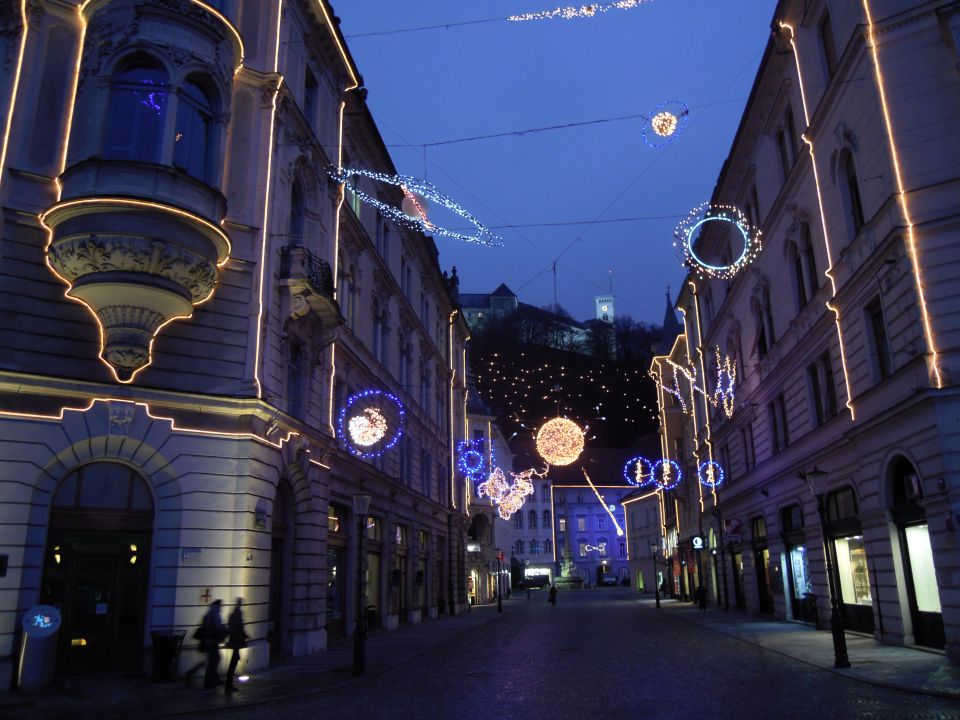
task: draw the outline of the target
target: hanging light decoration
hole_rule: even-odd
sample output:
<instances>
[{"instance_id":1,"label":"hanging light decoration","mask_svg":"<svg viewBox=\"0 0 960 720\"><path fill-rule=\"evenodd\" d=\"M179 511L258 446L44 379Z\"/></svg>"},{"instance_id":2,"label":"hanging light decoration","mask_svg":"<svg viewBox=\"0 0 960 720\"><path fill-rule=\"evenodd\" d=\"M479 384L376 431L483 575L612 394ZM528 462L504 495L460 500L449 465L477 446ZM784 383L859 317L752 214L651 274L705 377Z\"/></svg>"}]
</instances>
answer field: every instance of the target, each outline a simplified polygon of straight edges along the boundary
<instances>
[{"instance_id":1,"label":"hanging light decoration","mask_svg":"<svg viewBox=\"0 0 960 720\"><path fill-rule=\"evenodd\" d=\"M676 227L674 233L675 238L674 245L684 264L690 267L702 277L722 279L730 279L755 259L762 249L761 238L761 231L753 227L744 213L734 206L705 202L693 209ZM741 237L743 245L739 256L734 260L725 264L717 264L708 262L701 257L695 248L701 227L710 223L719 223L734 227Z\"/></svg>"},{"instance_id":2,"label":"hanging light decoration","mask_svg":"<svg viewBox=\"0 0 960 720\"><path fill-rule=\"evenodd\" d=\"M487 480L479 484L477 488L477 493L479 497L487 496L498 504L510 491L510 486L506 479L502 470L497 466L490 474Z\"/></svg>"},{"instance_id":3,"label":"hanging light decoration","mask_svg":"<svg viewBox=\"0 0 960 720\"><path fill-rule=\"evenodd\" d=\"M665 491L670 490L677 486L682 481L682 472L678 464L673 460L664 458L655 462L652 468L652 473L654 477L654 482L658 488Z\"/></svg>"},{"instance_id":4,"label":"hanging light decoration","mask_svg":"<svg viewBox=\"0 0 960 720\"><path fill-rule=\"evenodd\" d=\"M337 433L350 452L359 457L368 458L378 456L396 445L403 432L405 420L405 410L400 400L392 394L381 390L368 390L350 396L342 407L338 417Z\"/></svg>"},{"instance_id":5,"label":"hanging light decoration","mask_svg":"<svg viewBox=\"0 0 960 720\"><path fill-rule=\"evenodd\" d=\"M513 22L525 22L539 20L561 19L566 20L586 18L591 18L614 9L625 10L636 8L653 0L617 0L612 2L586 4L578 6L562 6L547 10L530 12L508 16L507 20Z\"/></svg>"},{"instance_id":6,"label":"hanging light decoration","mask_svg":"<svg viewBox=\"0 0 960 720\"><path fill-rule=\"evenodd\" d=\"M653 464L651 461L642 456L634 456L626 461L622 473L625 480L628 484L639 487L643 487L653 482L654 478L652 470Z\"/></svg>"},{"instance_id":7,"label":"hanging light decoration","mask_svg":"<svg viewBox=\"0 0 960 720\"><path fill-rule=\"evenodd\" d=\"M663 147L675 141L685 131L689 116L689 108L684 102L677 100L670 100L658 104L646 117L641 134L642 139L650 148L658 148Z\"/></svg>"},{"instance_id":8,"label":"hanging light decoration","mask_svg":"<svg viewBox=\"0 0 960 720\"><path fill-rule=\"evenodd\" d=\"M724 479L724 472L722 466L713 461L706 461L699 466L698 471L698 479L703 486L710 488L715 488L722 484Z\"/></svg>"},{"instance_id":9,"label":"hanging light decoration","mask_svg":"<svg viewBox=\"0 0 960 720\"><path fill-rule=\"evenodd\" d=\"M569 465L578 459L584 447L584 434L582 429L575 423L567 418L557 417L546 422L537 433L536 442L537 451L549 464L559 466Z\"/></svg>"}]
</instances>

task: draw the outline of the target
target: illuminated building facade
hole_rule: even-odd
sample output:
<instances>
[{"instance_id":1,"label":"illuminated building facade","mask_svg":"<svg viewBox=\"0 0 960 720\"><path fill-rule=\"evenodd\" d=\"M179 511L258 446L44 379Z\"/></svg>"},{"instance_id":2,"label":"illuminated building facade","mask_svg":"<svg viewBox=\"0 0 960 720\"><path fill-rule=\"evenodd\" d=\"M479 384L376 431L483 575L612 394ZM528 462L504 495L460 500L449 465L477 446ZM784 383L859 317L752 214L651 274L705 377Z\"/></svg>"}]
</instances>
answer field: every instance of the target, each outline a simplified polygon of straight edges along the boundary
<instances>
[{"instance_id":1,"label":"illuminated building facade","mask_svg":"<svg viewBox=\"0 0 960 720\"><path fill-rule=\"evenodd\" d=\"M954 4L860 0L856 2L780 0L769 40L744 115L711 201L737 205L763 233L764 248L754 263L730 280L703 280L691 271L678 299L685 331L670 358L692 370L708 392L696 392L681 378L685 408L669 393L660 392L664 454L684 448L688 473L711 459L725 468L725 481L714 490L686 474L687 501L678 503L677 557L690 559L691 521L718 547L718 572L702 570L710 601L789 619L811 622L816 611L824 628L831 609L822 540L832 555L839 604L846 626L888 643L945 648L950 657L960 657L960 607L956 600L956 526L960 518L960 484L956 479L957 351L958 264L954 228L960 215L956 191L959 150L945 139L954 133L955 113L946 99L960 92L960 11ZM741 251L736 236L705 226L696 241L698 255L726 265ZM709 400L717 379L715 348L737 365L733 415ZM826 472L823 532L815 496L801 476L817 468ZM672 373L661 358L653 362L662 387L672 387Z\"/></svg>"},{"instance_id":2,"label":"illuminated building facade","mask_svg":"<svg viewBox=\"0 0 960 720\"><path fill-rule=\"evenodd\" d=\"M64 617L58 661L62 672L148 668L154 631L192 630L211 599L244 597L250 647L243 652L245 668L263 667L273 653L302 654L324 649L328 637L353 632L357 589L358 524L351 507L354 493L373 497L366 529L365 602L375 623L390 627L465 608L466 497L454 471L453 445L465 435L465 321L456 309L431 239L386 221L330 176L328 168L349 165L395 172L365 103L366 93L329 5L322 0L16 0L0 5L0 304L0 522L5 573L0 629L0 688L8 686L19 647L22 612L41 601L59 606ZM395 394L405 407L405 429L396 447L366 460L348 452L336 436L338 411L352 394L372 388ZM363 188L401 203L399 188Z\"/></svg>"},{"instance_id":3,"label":"illuminated building facade","mask_svg":"<svg viewBox=\"0 0 960 720\"><path fill-rule=\"evenodd\" d=\"M477 474L475 479L466 479L466 489L470 518L467 543L467 592L469 601L475 605L496 602L496 592L506 592L510 585L510 559L513 542L513 519L505 520L500 516L496 503L489 497L478 497L476 490L478 484L488 478L490 468L497 467L506 470L512 468L513 456L509 446L493 415L471 386L467 404L468 436L484 457L483 472ZM497 561L500 553L504 556L502 561Z\"/></svg>"}]
</instances>

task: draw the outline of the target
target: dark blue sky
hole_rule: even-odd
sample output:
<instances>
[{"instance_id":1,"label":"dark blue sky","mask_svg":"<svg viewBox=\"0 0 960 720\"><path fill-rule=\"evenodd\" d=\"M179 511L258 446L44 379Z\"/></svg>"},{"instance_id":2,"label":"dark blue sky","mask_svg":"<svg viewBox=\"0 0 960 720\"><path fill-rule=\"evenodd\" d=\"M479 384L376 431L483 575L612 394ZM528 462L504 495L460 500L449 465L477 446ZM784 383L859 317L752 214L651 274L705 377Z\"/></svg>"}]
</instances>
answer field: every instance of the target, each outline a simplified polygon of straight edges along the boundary
<instances>
[{"instance_id":1,"label":"dark blue sky","mask_svg":"<svg viewBox=\"0 0 960 720\"><path fill-rule=\"evenodd\" d=\"M555 7L538 0L431 1L333 0L343 31L369 91L368 103L400 173L426 178L504 238L503 248L484 248L437 236L441 266L457 265L463 292L488 292L504 281L525 301L539 306L554 302L552 262L557 255L558 301L578 320L594 317L594 295L606 292L611 268L617 312L648 323L662 321L666 285L675 292L683 274L672 245L672 230L682 215L711 195L720 168L727 155L768 36L775 0L655 0L632 10L613 10L590 19L513 23L501 21L414 32L373 35L367 33L500 17ZM690 105L690 121L684 134L668 147L653 151L641 140L642 119L614 121L525 135L427 147L426 158L421 144L473 136L646 113L662 101L678 99ZM436 222L451 220L440 212L430 215ZM652 217L624 222L586 222Z\"/></svg>"}]
</instances>

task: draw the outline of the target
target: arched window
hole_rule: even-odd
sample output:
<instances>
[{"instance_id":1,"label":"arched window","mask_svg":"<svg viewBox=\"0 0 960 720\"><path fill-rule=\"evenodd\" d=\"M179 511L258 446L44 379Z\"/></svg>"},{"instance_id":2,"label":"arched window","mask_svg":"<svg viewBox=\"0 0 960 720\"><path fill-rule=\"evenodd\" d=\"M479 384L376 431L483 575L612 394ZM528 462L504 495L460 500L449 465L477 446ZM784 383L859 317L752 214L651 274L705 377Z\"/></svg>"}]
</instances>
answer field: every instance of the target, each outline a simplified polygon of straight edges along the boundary
<instances>
[{"instance_id":1,"label":"arched window","mask_svg":"<svg viewBox=\"0 0 960 720\"><path fill-rule=\"evenodd\" d=\"M169 90L167 74L152 58L140 56L127 63L125 67L115 74L111 84L106 136L104 146L104 156L111 159L129 160L156 163L161 159L163 129Z\"/></svg>"},{"instance_id":2,"label":"arched window","mask_svg":"<svg viewBox=\"0 0 960 720\"><path fill-rule=\"evenodd\" d=\"M550 492L548 484L544 483L541 487L541 502L548 502L550 497Z\"/></svg>"},{"instance_id":3,"label":"arched window","mask_svg":"<svg viewBox=\"0 0 960 720\"><path fill-rule=\"evenodd\" d=\"M546 555L552 554L553 550L552 545L552 539L545 539L543 545L543 553Z\"/></svg>"},{"instance_id":4,"label":"arched window","mask_svg":"<svg viewBox=\"0 0 960 720\"><path fill-rule=\"evenodd\" d=\"M857 235L865 224L858 179L853 155L850 150L844 150L841 156L840 165L840 183L851 239Z\"/></svg>"},{"instance_id":5,"label":"arched window","mask_svg":"<svg viewBox=\"0 0 960 720\"><path fill-rule=\"evenodd\" d=\"M751 304L751 308L754 322L755 332L755 345L758 356L762 358L769 352L769 343L766 332L766 325L764 319L764 315L760 300L758 298L754 298Z\"/></svg>"},{"instance_id":6,"label":"arched window","mask_svg":"<svg viewBox=\"0 0 960 720\"><path fill-rule=\"evenodd\" d=\"M147 512L152 513L153 503L149 490L141 477L131 468L123 464L110 462L99 462L83 466L69 475L58 488L54 496L53 507L57 510L112 510L125 513Z\"/></svg>"},{"instance_id":7,"label":"arched window","mask_svg":"<svg viewBox=\"0 0 960 720\"><path fill-rule=\"evenodd\" d=\"M801 244L800 250L805 259L806 285L808 292L808 299L812 299L813 296L819 288L820 284L820 280L813 247L812 237L809 225L806 223L801 224L800 240Z\"/></svg>"},{"instance_id":8,"label":"arched window","mask_svg":"<svg viewBox=\"0 0 960 720\"><path fill-rule=\"evenodd\" d=\"M202 85L204 81L201 77L189 76L179 93L177 111L173 165L182 169L189 175L208 183L213 181L212 165L213 107L209 94Z\"/></svg>"},{"instance_id":9,"label":"arched window","mask_svg":"<svg viewBox=\"0 0 960 720\"><path fill-rule=\"evenodd\" d=\"M304 227L305 202L301 184L298 179L294 179L291 189L290 212L288 224L287 243L290 246L301 246L303 241Z\"/></svg>"},{"instance_id":10,"label":"arched window","mask_svg":"<svg viewBox=\"0 0 960 720\"><path fill-rule=\"evenodd\" d=\"M804 258L799 248L795 243L792 242L787 245L787 259L790 265L792 278L794 285L795 295L798 312L802 310L806 305L809 299L806 278L804 270Z\"/></svg>"},{"instance_id":11,"label":"arched window","mask_svg":"<svg viewBox=\"0 0 960 720\"><path fill-rule=\"evenodd\" d=\"M547 529L551 527L551 512L549 509L545 509L542 514L543 520L543 528Z\"/></svg>"},{"instance_id":12,"label":"arched window","mask_svg":"<svg viewBox=\"0 0 960 720\"><path fill-rule=\"evenodd\" d=\"M528 514L528 529L537 529L537 512L534 510L530 510Z\"/></svg>"}]
</instances>

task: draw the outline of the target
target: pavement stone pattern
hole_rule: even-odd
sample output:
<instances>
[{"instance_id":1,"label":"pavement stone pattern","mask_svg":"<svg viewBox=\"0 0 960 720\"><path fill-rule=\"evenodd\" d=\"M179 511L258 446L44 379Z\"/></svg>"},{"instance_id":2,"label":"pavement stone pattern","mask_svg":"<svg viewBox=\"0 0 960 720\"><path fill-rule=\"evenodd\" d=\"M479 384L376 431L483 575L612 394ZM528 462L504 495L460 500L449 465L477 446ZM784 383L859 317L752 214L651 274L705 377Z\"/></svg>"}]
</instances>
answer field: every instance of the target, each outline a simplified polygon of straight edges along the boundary
<instances>
[{"instance_id":1,"label":"pavement stone pattern","mask_svg":"<svg viewBox=\"0 0 960 720\"><path fill-rule=\"evenodd\" d=\"M284 661L255 676L234 696L199 689L200 679L157 685L142 677L84 676L73 678L69 685L42 691L0 693L0 717L5 720L69 718L258 718L280 716L285 720L322 717L483 719L500 718L696 718L857 719L960 719L960 670L942 655L881 645L870 639L847 635L852 669L834 671L831 634L804 626L713 609L703 612L691 605L666 600L658 611L650 598L620 587L560 592L557 607L550 607L545 591L504 601L502 616L494 606L474 607L472 612L370 635L367 645L367 675L356 679L351 673L352 645L349 639L321 654Z\"/></svg>"}]
</instances>

